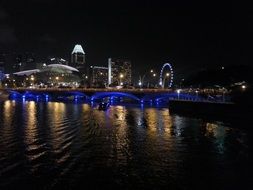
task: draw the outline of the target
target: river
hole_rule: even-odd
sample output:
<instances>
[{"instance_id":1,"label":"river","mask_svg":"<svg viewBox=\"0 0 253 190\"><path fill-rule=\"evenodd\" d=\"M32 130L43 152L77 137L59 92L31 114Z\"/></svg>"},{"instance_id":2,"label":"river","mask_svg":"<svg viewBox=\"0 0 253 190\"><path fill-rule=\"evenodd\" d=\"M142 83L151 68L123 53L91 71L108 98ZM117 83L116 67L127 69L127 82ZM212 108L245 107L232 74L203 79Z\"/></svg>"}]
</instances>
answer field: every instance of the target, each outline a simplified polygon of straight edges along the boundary
<instances>
[{"instance_id":1,"label":"river","mask_svg":"<svg viewBox=\"0 0 253 190\"><path fill-rule=\"evenodd\" d=\"M133 189L252 189L253 184L252 179L252 131L240 126L248 124L241 121L216 121L211 119L195 118L172 114L166 106L128 105L114 105L105 111L98 110L95 105L91 105L87 103L19 101L8 100L0 102L0 189L105 189L110 188Z\"/></svg>"}]
</instances>

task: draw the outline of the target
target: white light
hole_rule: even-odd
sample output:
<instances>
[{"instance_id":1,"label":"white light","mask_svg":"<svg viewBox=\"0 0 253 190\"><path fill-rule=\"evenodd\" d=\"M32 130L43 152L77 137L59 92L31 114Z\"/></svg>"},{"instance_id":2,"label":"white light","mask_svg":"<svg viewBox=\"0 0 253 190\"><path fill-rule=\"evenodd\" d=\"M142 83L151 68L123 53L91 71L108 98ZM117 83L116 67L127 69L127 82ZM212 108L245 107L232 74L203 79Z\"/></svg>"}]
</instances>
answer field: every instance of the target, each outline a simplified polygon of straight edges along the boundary
<instances>
[{"instance_id":1,"label":"white light","mask_svg":"<svg viewBox=\"0 0 253 190\"><path fill-rule=\"evenodd\" d=\"M179 88L177 91L178 95L179 94L181 90Z\"/></svg>"},{"instance_id":2,"label":"white light","mask_svg":"<svg viewBox=\"0 0 253 190\"><path fill-rule=\"evenodd\" d=\"M139 86L143 85L141 84L143 83L139 82Z\"/></svg>"},{"instance_id":3,"label":"white light","mask_svg":"<svg viewBox=\"0 0 253 190\"><path fill-rule=\"evenodd\" d=\"M246 86L244 85L240 86L243 88L241 89L246 89Z\"/></svg>"},{"instance_id":4,"label":"white light","mask_svg":"<svg viewBox=\"0 0 253 190\"><path fill-rule=\"evenodd\" d=\"M120 85L123 85L123 82L121 82Z\"/></svg>"},{"instance_id":5,"label":"white light","mask_svg":"<svg viewBox=\"0 0 253 190\"><path fill-rule=\"evenodd\" d=\"M73 48L72 54L76 53L80 53L85 54L85 53L81 45L77 44L76 46L75 44L74 50Z\"/></svg>"}]
</instances>

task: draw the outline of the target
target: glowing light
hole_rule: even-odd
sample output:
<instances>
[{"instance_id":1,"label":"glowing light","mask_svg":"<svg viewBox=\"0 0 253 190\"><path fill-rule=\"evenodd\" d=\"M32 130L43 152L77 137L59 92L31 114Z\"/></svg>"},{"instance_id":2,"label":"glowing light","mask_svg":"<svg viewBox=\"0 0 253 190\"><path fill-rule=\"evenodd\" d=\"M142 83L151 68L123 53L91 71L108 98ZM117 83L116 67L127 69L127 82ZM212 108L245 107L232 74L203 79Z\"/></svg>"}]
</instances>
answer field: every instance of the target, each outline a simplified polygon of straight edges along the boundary
<instances>
[{"instance_id":1,"label":"glowing light","mask_svg":"<svg viewBox=\"0 0 253 190\"><path fill-rule=\"evenodd\" d=\"M123 78L125 76L122 74L120 74L120 78Z\"/></svg>"},{"instance_id":2,"label":"glowing light","mask_svg":"<svg viewBox=\"0 0 253 190\"><path fill-rule=\"evenodd\" d=\"M85 54L85 53L81 45L77 44L76 44L72 52L72 54L76 53L80 53Z\"/></svg>"},{"instance_id":3,"label":"glowing light","mask_svg":"<svg viewBox=\"0 0 253 190\"><path fill-rule=\"evenodd\" d=\"M246 89L246 86L244 85L241 86L242 89Z\"/></svg>"},{"instance_id":4,"label":"glowing light","mask_svg":"<svg viewBox=\"0 0 253 190\"><path fill-rule=\"evenodd\" d=\"M159 84L162 86L163 85L162 80L163 82L163 72L164 68L168 66L170 71L168 74L170 73L170 76L169 87L172 87L173 81L174 80L172 80L174 75L173 70L171 64L167 63L165 63L162 68L160 72L160 80Z\"/></svg>"},{"instance_id":5,"label":"glowing light","mask_svg":"<svg viewBox=\"0 0 253 190\"><path fill-rule=\"evenodd\" d=\"M177 90L178 98L179 100L179 97L181 90L179 89Z\"/></svg>"}]
</instances>

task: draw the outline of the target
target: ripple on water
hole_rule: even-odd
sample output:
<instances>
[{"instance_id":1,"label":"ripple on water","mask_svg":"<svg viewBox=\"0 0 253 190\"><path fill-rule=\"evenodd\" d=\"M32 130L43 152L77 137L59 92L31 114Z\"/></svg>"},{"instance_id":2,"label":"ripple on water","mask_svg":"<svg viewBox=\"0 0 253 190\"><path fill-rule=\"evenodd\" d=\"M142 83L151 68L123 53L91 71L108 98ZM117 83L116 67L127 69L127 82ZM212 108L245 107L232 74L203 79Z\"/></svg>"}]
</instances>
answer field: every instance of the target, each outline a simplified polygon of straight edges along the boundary
<instances>
[{"instance_id":1,"label":"ripple on water","mask_svg":"<svg viewBox=\"0 0 253 190\"><path fill-rule=\"evenodd\" d=\"M87 104L76 104L53 102L17 102L7 101L0 104L0 189L14 189L18 187L38 187L42 189L74 188L79 186L98 188L111 187L136 189L178 187L182 189L202 187L210 183L210 179L219 182L220 187L225 188L238 187L242 184L249 185L251 179L249 174L252 168L251 153L252 146L251 141L252 135L238 128L233 128L233 123L226 123L215 121L207 121L203 119L171 115L167 108L162 108L130 106L111 106L107 111L100 111ZM218 184L213 184L209 188L219 188ZM201 182L198 181L201 175Z\"/></svg>"}]
</instances>

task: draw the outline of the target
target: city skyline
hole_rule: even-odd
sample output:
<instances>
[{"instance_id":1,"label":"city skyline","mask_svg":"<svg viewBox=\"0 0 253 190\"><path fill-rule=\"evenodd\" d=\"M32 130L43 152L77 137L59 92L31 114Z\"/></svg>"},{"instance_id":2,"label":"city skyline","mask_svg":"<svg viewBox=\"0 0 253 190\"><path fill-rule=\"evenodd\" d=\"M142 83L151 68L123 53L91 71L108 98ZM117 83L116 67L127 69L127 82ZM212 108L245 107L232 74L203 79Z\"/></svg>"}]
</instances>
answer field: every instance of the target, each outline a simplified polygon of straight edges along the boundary
<instances>
[{"instance_id":1,"label":"city skyline","mask_svg":"<svg viewBox=\"0 0 253 190\"><path fill-rule=\"evenodd\" d=\"M87 64L106 66L108 57L123 57L131 60L136 67L135 73L141 73L144 65L146 69L158 67L167 62L173 64L176 73L180 75L187 74L197 69L235 64L250 64L252 60L249 49L252 39L250 34L252 30L252 21L251 8L246 6L236 5L231 3L228 5L215 3L206 5L185 1L178 3L171 1L167 2L159 1L154 2L150 1L140 1L136 2L132 1L121 3L114 1L109 1L98 4L87 1L79 2L78 7L74 4L70 5L66 3L57 1L47 1L31 0L24 3L17 2L11 4L7 1L3 1L0 5L1 34L0 47L0 52L23 52L30 51L42 57L49 56L55 56L62 57L69 60L70 56L69 53L75 44L83 44L87 53ZM203 8L197 8L198 4Z\"/></svg>"}]
</instances>

